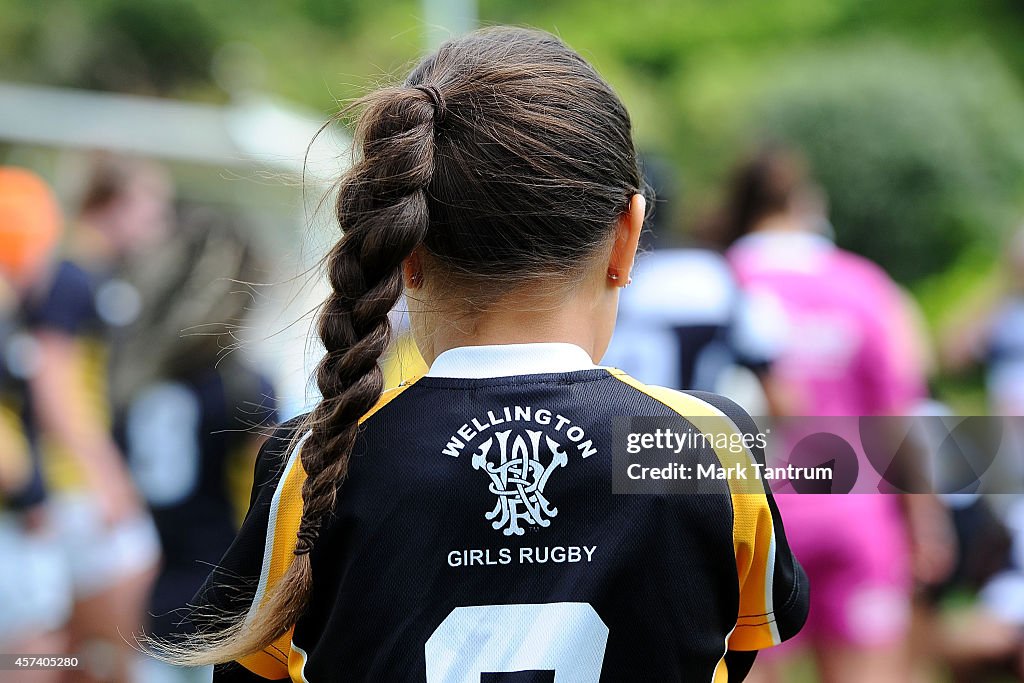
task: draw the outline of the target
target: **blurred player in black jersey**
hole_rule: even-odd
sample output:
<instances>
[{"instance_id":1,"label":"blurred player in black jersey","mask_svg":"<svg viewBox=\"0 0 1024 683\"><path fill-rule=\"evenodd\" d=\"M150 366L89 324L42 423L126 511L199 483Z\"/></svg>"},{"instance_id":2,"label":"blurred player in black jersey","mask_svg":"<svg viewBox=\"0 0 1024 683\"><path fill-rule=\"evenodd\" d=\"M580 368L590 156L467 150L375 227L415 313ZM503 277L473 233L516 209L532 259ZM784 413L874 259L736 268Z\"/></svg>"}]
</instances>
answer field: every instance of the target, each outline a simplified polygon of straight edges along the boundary
<instances>
[{"instance_id":1,"label":"blurred player in black jersey","mask_svg":"<svg viewBox=\"0 0 1024 683\"><path fill-rule=\"evenodd\" d=\"M159 543L155 528L136 491L121 453L113 440L108 386L111 339L139 314L140 302L136 288L116 274L121 263L132 253L152 247L165 236L169 221L170 183L162 169L154 164L102 155L94 158L81 200L78 218L66 255L28 301L27 318L39 355L39 368L32 379L32 407L43 437L43 457L58 528L71 575L75 602L69 629L71 651L82 656L85 668L69 675L78 680L129 681L135 654L121 634L138 628L159 558Z\"/></svg>"},{"instance_id":2,"label":"blurred player in black jersey","mask_svg":"<svg viewBox=\"0 0 1024 683\"><path fill-rule=\"evenodd\" d=\"M717 481L706 495L612 495L613 420L621 416L673 416L693 424L717 417L737 437L757 429L736 405L713 394L687 394L643 384L616 370L596 366L611 338L619 290L628 283L646 210L627 112L613 91L584 60L549 33L494 27L453 40L422 61L403 83L364 98L355 136L360 154L341 182L336 211L344 236L327 257L331 293L317 326L327 352L316 373L322 400L310 414L288 424L261 449L250 511L236 540L198 598L197 633L180 646L157 644L157 651L179 663L240 662L219 668L214 680L485 682L724 681L743 679L757 649L771 647L798 631L806 615L807 581L791 553L773 501L758 481L755 489ZM389 340L388 314L405 290L413 335L430 372L385 394L379 360ZM684 451L680 459L720 463L728 454L711 448ZM229 626L214 617L228 610L238 616ZM764 455L742 449L746 460Z\"/></svg>"},{"instance_id":3,"label":"blurred player in black jersey","mask_svg":"<svg viewBox=\"0 0 1024 683\"><path fill-rule=\"evenodd\" d=\"M22 168L0 167L0 653L60 653L65 646L62 628L70 612L71 594L64 559L51 525L38 452L38 431L31 415L30 383L39 369L38 347L26 326L23 303L31 296L33 285L43 278L60 235L62 218L55 198L43 180ZM4 671L4 681L55 681L61 672L22 672Z\"/></svg>"},{"instance_id":4,"label":"blurred player in black jersey","mask_svg":"<svg viewBox=\"0 0 1024 683\"><path fill-rule=\"evenodd\" d=\"M754 414L771 414L774 409L767 371L783 346L778 331L781 312L773 302L744 291L721 252L694 244L683 246L679 235L669 229L673 216L679 212L673 206L674 175L670 166L656 156L643 159L645 176L657 196L656 227L650 220L642 242L632 286L621 294L615 332L603 363L620 368L643 382L680 389L708 391L728 395Z\"/></svg>"},{"instance_id":5,"label":"blurred player in black jersey","mask_svg":"<svg viewBox=\"0 0 1024 683\"><path fill-rule=\"evenodd\" d=\"M184 616L179 608L190 601L233 540L248 502L253 464L262 437L276 420L274 391L268 380L245 361L234 339L253 299L246 287L260 276L254 244L233 217L205 207L184 213L181 231L156 254L147 254L136 266L150 271L148 279L140 273L134 279L143 291L143 313L116 350L120 363L113 384L127 398L118 401L117 435L136 482L154 517L162 545L163 563L150 599L148 632L161 637L173 632ZM172 667L147 659L138 677L147 683L174 683L209 680L209 672Z\"/></svg>"}]
</instances>

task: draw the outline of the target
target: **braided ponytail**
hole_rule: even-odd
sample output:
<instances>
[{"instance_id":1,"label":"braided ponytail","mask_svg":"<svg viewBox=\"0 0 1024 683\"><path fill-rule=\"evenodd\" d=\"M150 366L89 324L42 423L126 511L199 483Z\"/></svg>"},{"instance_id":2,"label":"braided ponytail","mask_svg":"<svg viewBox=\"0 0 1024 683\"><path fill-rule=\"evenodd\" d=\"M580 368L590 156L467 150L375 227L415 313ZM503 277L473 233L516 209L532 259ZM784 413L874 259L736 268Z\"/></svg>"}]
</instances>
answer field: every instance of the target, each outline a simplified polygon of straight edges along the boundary
<instances>
[{"instance_id":1,"label":"braided ponytail","mask_svg":"<svg viewBox=\"0 0 1024 683\"><path fill-rule=\"evenodd\" d=\"M299 557L310 551L324 517L333 510L338 485L345 477L359 419L375 405L383 389L383 377L378 361L390 341L389 313L402 293L401 264L425 238L429 223L426 189L434 170L434 105L424 91L416 88L395 88L372 95L356 133L363 155L343 181L337 203L337 216L345 235L328 256L328 278L333 290L320 315L317 329L327 352L317 368L316 379L323 399L309 417L305 428L309 433L301 452L301 463L307 475L302 491L303 510L295 553Z\"/></svg>"},{"instance_id":2,"label":"braided ponytail","mask_svg":"<svg viewBox=\"0 0 1024 683\"><path fill-rule=\"evenodd\" d=\"M432 87L395 87L373 93L352 105L363 109L354 137L360 157L341 180L336 208L343 236L327 256L327 273L332 291L318 315L317 330L327 352L314 372L322 399L297 432L301 437L300 461L306 477L301 490L303 506L292 563L251 617L215 634L204 633L181 646L158 643L156 656L180 665L199 666L235 660L268 647L297 621L306 607L312 587L310 554L325 518L333 511L339 486L346 476L359 421L380 399L384 379L378 361L391 339L388 314L398 301L403 289L401 264L425 238L429 224L426 190L434 170L435 127L440 91Z\"/></svg>"}]
</instances>

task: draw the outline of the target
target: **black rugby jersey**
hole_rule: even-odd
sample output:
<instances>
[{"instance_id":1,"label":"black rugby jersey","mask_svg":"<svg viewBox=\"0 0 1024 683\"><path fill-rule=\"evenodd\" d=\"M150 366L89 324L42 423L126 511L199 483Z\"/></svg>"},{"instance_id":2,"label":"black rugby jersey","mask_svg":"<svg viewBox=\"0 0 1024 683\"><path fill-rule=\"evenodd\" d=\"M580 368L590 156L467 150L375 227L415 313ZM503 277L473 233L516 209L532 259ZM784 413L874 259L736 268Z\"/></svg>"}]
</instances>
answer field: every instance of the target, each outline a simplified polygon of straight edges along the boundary
<instances>
[{"instance_id":1,"label":"black rugby jersey","mask_svg":"<svg viewBox=\"0 0 1024 683\"><path fill-rule=\"evenodd\" d=\"M109 426L111 417L109 389L110 345L113 328L130 321L137 303L136 294L130 286L105 272L90 270L71 260L64 260L56 264L52 277L41 290L29 297L24 306L25 321L34 334L52 333L73 340L79 359L81 387L91 412ZM56 490L77 490L83 486L84 476L77 460L63 443L41 439L40 448L46 484Z\"/></svg>"},{"instance_id":2,"label":"black rugby jersey","mask_svg":"<svg viewBox=\"0 0 1024 683\"><path fill-rule=\"evenodd\" d=\"M711 394L686 394L641 384L617 370L595 367L583 350L565 343L458 348L440 355L426 377L389 391L364 419L334 516L325 525L311 554L314 585L305 615L270 648L218 669L217 680L378 681L441 683L664 681L730 681L725 651L750 651L772 646L796 633L807 615L807 580L789 549L771 494L733 493L725 480L712 495L625 495L612 493L612 421L619 416L729 416L737 430L755 430L752 420L733 403ZM236 540L198 598L200 604L255 613L293 558L304 476L296 448L288 453L288 427L264 446L258 464L251 509Z\"/></svg>"}]
</instances>

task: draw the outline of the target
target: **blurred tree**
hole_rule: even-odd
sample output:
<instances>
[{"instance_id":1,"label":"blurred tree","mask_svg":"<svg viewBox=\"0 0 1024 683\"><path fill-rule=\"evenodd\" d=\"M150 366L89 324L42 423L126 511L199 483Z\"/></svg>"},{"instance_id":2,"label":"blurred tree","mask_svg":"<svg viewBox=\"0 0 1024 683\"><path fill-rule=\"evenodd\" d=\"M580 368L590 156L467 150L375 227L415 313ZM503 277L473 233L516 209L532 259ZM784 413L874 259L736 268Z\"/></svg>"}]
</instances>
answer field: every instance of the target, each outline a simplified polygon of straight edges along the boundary
<instances>
[{"instance_id":1,"label":"blurred tree","mask_svg":"<svg viewBox=\"0 0 1024 683\"><path fill-rule=\"evenodd\" d=\"M365 6L360 4L359 0L302 0L301 4L304 14L315 23L335 28L340 32L339 36L346 36L358 28L361 22L359 14L360 9Z\"/></svg>"},{"instance_id":2,"label":"blurred tree","mask_svg":"<svg viewBox=\"0 0 1024 683\"><path fill-rule=\"evenodd\" d=\"M1024 137L1020 85L1024 67L1024 24L1019 0L833 0L824 4L815 0L649 0L626 7L611 0L478 0L482 23L518 23L555 31L590 59L620 92L631 111L641 148L658 150L676 169L676 186L666 191L681 198L691 219L713 202L720 181L754 131L789 137L806 146L833 198L836 225L843 243L875 257L907 283L942 269L967 242L996 244L995 229L1010 223L1021 182ZM278 95L313 105L328 115L343 101L402 73L424 47L422 0L391 0L370 5L358 0L73 0L0 0L0 78L205 99L224 99L224 78L215 81L211 64L221 44L245 45L247 64L260 64L258 83ZM221 53L219 76L230 72L238 49Z\"/></svg>"},{"instance_id":3,"label":"blurred tree","mask_svg":"<svg viewBox=\"0 0 1024 683\"><path fill-rule=\"evenodd\" d=\"M199 93L209 86L211 57L223 38L221 31L189 0L94 0L90 2L67 0L39 3L28 0L0 0L0 61L3 77L102 90L159 95L182 95Z\"/></svg>"},{"instance_id":4,"label":"blurred tree","mask_svg":"<svg viewBox=\"0 0 1024 683\"><path fill-rule=\"evenodd\" d=\"M771 87L762 87L752 98L744 129L762 136L793 142L805 150L831 199L832 217L841 244L877 261L899 280L909 283L950 268L969 246L980 242L997 245L1001 229L1010 228L1024 182L1024 104L1017 84L992 54L982 50L964 50L944 58L931 57L894 46L879 45L796 57L766 74Z\"/></svg>"},{"instance_id":5,"label":"blurred tree","mask_svg":"<svg viewBox=\"0 0 1024 683\"><path fill-rule=\"evenodd\" d=\"M200 14L195 5L187 0L156 0L148 2L133 0L110 0L94 15L94 37L85 58L77 64L77 73L72 77L75 83L89 88L127 92L174 93L209 81L211 58L221 40L216 29Z\"/></svg>"}]
</instances>

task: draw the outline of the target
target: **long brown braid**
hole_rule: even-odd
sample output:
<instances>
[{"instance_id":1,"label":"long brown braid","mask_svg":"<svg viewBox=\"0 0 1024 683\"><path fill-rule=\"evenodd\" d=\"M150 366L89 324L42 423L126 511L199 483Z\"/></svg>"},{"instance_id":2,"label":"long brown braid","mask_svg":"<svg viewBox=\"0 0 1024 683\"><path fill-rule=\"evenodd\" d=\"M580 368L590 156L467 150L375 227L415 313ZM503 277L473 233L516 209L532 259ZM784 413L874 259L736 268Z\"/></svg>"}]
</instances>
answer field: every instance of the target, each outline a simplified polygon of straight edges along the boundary
<instances>
[{"instance_id":1,"label":"long brown braid","mask_svg":"<svg viewBox=\"0 0 1024 683\"><path fill-rule=\"evenodd\" d=\"M402 87L377 92L370 97L355 138L361 142L362 155L342 184L337 203L337 215L345 233L328 258L328 277L333 291L319 317L318 332L327 352L315 372L322 399L307 421L310 434L301 450L301 461L307 477L302 490L304 505L295 554L300 555L309 551L325 516L333 511L338 485L345 477L359 419L373 407L382 392L383 376L378 361L391 339L388 315L402 293L401 264L424 239L429 225L426 189L434 170L434 121L436 108L428 94L418 88Z\"/></svg>"}]
</instances>

